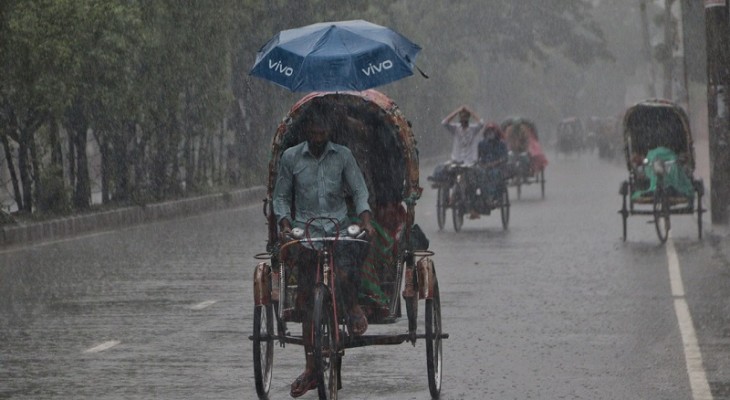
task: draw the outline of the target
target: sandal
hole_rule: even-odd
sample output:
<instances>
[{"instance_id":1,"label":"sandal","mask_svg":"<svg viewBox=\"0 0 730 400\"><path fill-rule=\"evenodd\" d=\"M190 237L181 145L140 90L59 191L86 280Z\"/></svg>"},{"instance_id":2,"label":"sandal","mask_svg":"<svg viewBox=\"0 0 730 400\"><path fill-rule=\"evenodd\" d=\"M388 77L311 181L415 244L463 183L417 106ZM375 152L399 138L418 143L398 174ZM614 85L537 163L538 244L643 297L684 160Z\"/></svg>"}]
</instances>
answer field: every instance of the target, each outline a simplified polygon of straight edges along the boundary
<instances>
[{"instance_id":1,"label":"sandal","mask_svg":"<svg viewBox=\"0 0 730 400\"><path fill-rule=\"evenodd\" d=\"M360 336L364 334L367 330L368 326L368 322L366 317L364 313L358 314L348 314L348 320L347 327L350 334L354 336Z\"/></svg>"},{"instance_id":2,"label":"sandal","mask_svg":"<svg viewBox=\"0 0 730 400\"><path fill-rule=\"evenodd\" d=\"M297 398L303 395L310 390L317 388L317 380L315 374L312 372L305 371L298 377L294 381L291 385L290 394L292 398Z\"/></svg>"}]
</instances>

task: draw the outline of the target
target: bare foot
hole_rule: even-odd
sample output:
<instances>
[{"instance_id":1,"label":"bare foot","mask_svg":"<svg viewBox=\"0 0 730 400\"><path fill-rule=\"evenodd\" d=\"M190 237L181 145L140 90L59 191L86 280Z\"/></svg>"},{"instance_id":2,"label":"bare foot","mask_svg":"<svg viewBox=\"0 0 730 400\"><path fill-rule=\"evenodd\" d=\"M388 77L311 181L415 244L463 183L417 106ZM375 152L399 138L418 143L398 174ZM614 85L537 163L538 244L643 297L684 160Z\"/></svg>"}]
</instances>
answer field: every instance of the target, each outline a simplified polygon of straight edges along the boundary
<instances>
[{"instance_id":1,"label":"bare foot","mask_svg":"<svg viewBox=\"0 0 730 400\"><path fill-rule=\"evenodd\" d=\"M353 336L360 336L365 333L368 327L368 322L366 317L363 311L359 306L354 306L348 314L348 328L350 332Z\"/></svg>"},{"instance_id":2,"label":"bare foot","mask_svg":"<svg viewBox=\"0 0 730 400\"><path fill-rule=\"evenodd\" d=\"M317 387L317 381L315 375L313 371L307 369L298 377L292 382L290 390L290 395L295 398L299 397L303 395L308 391Z\"/></svg>"}]
</instances>

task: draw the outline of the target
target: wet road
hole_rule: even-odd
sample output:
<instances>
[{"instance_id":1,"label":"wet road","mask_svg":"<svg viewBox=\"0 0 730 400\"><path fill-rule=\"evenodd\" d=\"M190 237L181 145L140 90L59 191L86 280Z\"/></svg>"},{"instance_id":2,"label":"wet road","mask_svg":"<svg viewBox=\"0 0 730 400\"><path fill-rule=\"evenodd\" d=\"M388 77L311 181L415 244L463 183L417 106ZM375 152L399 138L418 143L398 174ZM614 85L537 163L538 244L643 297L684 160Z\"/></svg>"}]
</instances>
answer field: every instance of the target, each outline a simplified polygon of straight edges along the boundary
<instances>
[{"instance_id":1,"label":"wet road","mask_svg":"<svg viewBox=\"0 0 730 400\"><path fill-rule=\"evenodd\" d=\"M498 214L466 221L461 232L455 233L449 219L442 233L436 227L434 191L426 186L416 217L431 241L442 295L443 326L451 337L444 342L443 399L690 399L699 392L684 355L688 346L676 306L678 300L688 303L704 365L705 383L716 399L730 398L730 317L728 259L721 250L726 237L709 233L703 242L696 239L696 221L687 215L673 219L673 240L684 293L674 293L667 248L659 245L653 229L641 215L629 218L629 242L621 242L618 187L627 174L621 166L587 156L571 159L552 159L547 171L547 197L541 201L538 186L524 187L521 200L513 199L509 229L503 231ZM18 249L0 251L0 399L254 399L250 343L253 255L264 250L265 227L259 205ZM343 364L343 399L428 399L424 344L360 348L348 351ZM289 399L288 388L304 363L301 347L276 348L272 399ZM371 332L403 332L405 321L386 326L371 326ZM302 398L316 398L314 391Z\"/></svg>"}]
</instances>

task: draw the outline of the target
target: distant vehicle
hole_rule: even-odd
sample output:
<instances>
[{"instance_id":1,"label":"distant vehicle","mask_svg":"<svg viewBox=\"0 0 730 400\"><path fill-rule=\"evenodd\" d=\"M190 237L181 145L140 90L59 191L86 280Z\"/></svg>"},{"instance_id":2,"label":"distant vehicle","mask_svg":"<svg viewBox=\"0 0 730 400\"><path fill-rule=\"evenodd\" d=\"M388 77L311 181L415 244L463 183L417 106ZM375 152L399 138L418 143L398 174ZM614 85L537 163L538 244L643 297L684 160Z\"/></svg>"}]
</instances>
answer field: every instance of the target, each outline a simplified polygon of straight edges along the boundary
<instances>
[{"instance_id":1,"label":"distant vehicle","mask_svg":"<svg viewBox=\"0 0 730 400\"><path fill-rule=\"evenodd\" d=\"M476 196L475 204L470 205L467 196L467 188L465 176L468 168L458 163L452 162L444 165L444 172L438 177L427 177L432 184L433 188L437 189L437 203L436 212L439 231L444 229L447 210L451 208L454 231L459 232L463 226L464 216L470 208L482 215L489 215L494 210L499 208L503 229L508 229L510 204L508 189L509 178L505 177L503 184L499 186L499 202L488 202L483 199L487 196Z\"/></svg>"},{"instance_id":2,"label":"distant vehicle","mask_svg":"<svg viewBox=\"0 0 730 400\"><path fill-rule=\"evenodd\" d=\"M666 241L671 227L670 216L677 214L697 214L698 237L702 238L702 222L704 186L702 179L694 179L695 160L693 141L687 116L684 110L670 101L658 99L649 99L627 109L623 119L624 148L629 178L622 182L619 193L622 197L622 207L619 211L622 217L623 227L623 241L627 236L627 218L632 215L651 215L661 244Z\"/></svg>"},{"instance_id":3,"label":"distant vehicle","mask_svg":"<svg viewBox=\"0 0 730 400\"><path fill-rule=\"evenodd\" d=\"M623 146L622 127L620 118L612 117L605 117L599 119L596 131L596 146L598 150L598 158L610 160L614 159L621 150Z\"/></svg>"},{"instance_id":4,"label":"distant vehicle","mask_svg":"<svg viewBox=\"0 0 730 400\"><path fill-rule=\"evenodd\" d=\"M509 151L508 169L510 178L509 186L516 188L517 199L521 199L522 185L539 184L541 189L541 198L545 198L545 169L548 163L547 159L538 139L538 132L535 123L529 119L520 117L512 117L502 122L501 129L505 136Z\"/></svg>"},{"instance_id":5,"label":"distant vehicle","mask_svg":"<svg viewBox=\"0 0 730 400\"><path fill-rule=\"evenodd\" d=\"M581 120L576 117L571 117L561 120L559 123L556 130L556 149L558 154L562 153L568 155L575 153L579 154L585 150L585 141L586 133Z\"/></svg>"}]
</instances>

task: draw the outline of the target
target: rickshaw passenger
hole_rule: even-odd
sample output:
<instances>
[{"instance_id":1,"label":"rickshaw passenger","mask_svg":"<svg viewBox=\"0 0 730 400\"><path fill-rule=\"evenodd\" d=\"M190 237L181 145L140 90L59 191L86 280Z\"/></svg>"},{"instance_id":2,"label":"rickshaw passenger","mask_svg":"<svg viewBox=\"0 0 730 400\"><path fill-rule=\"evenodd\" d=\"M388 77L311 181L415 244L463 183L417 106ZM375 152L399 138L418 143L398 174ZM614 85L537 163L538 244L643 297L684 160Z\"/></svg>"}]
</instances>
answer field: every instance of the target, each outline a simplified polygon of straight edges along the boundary
<instances>
[{"instance_id":1,"label":"rickshaw passenger","mask_svg":"<svg viewBox=\"0 0 730 400\"><path fill-rule=\"evenodd\" d=\"M674 167L667 168L664 174L663 187L668 190L670 194L680 195L692 198L694 194L694 188L692 183L691 172L686 169L682 164L677 163ZM678 161L677 154L667 147L660 146L649 151L646 156L647 161L649 165L656 161L673 162ZM638 190L631 195L634 199L654 192L658 183L657 178L657 174L652 167L644 169L644 172L649 181L649 185L647 188Z\"/></svg>"},{"instance_id":2,"label":"rickshaw passenger","mask_svg":"<svg viewBox=\"0 0 730 400\"><path fill-rule=\"evenodd\" d=\"M487 201L493 204L499 201L499 197L501 193L500 187L503 183L504 175L503 166L508 162L508 151L506 143L503 141L500 129L496 124L488 124L484 131L484 138L478 145L479 165L483 170L480 177L480 188L483 194L487 195Z\"/></svg>"},{"instance_id":3,"label":"rickshaw passenger","mask_svg":"<svg viewBox=\"0 0 730 400\"><path fill-rule=\"evenodd\" d=\"M528 128L521 123L517 123L508 128L509 132L507 132L508 147L513 153L518 154L523 153L528 151L528 134L526 130Z\"/></svg>"},{"instance_id":4,"label":"rickshaw passenger","mask_svg":"<svg viewBox=\"0 0 730 400\"><path fill-rule=\"evenodd\" d=\"M287 240L293 226L303 227L311 217L328 217L340 221L340 226L343 230L347 228L348 212L345 190L349 189L361 225L371 237L374 233L368 201L369 194L362 173L349 148L329 142L331 125L323 119L327 112L323 107L315 111L309 110L298 123L297 129L302 129L307 140L288 149L281 155L273 196L273 209L280 228L281 240ZM305 314L302 326L306 363L305 370L291 385L290 395L297 398L316 386L311 319L312 315L314 279L317 256L317 251L300 246L297 250L297 263L300 269L298 288L298 301ZM367 252L353 243L341 243L348 246L337 246L334 256L341 273L337 274L339 291L344 300L347 311L348 328L353 335L362 335L367 328L367 319L357 300L360 282L360 269ZM336 234L334 224L324 225L324 231L314 232L312 236ZM318 227L310 225L310 232Z\"/></svg>"},{"instance_id":5,"label":"rickshaw passenger","mask_svg":"<svg viewBox=\"0 0 730 400\"><path fill-rule=\"evenodd\" d=\"M484 121L472 110L463 104L443 119L442 124L453 137L451 159L452 162L460 163L468 167L474 166L478 161L478 147L480 140L480 135L484 127ZM472 208L475 201L475 189L477 185L477 175L474 170L470 168L465 174L466 185L468 189L467 200ZM473 208L470 212L472 218L478 218L479 214ZM458 123L451 122L458 115L459 119ZM475 124L470 122L471 118L475 120Z\"/></svg>"}]
</instances>

